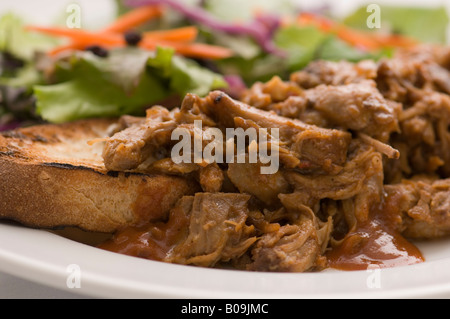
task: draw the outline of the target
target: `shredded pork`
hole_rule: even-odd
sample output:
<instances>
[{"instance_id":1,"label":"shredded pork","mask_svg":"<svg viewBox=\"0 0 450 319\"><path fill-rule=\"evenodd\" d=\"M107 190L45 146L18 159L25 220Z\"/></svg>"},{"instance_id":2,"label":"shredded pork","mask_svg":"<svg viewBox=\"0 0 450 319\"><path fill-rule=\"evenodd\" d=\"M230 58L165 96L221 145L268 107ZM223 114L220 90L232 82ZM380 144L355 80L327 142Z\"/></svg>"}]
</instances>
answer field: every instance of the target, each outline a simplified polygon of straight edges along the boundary
<instances>
[{"instance_id":1,"label":"shredded pork","mask_svg":"<svg viewBox=\"0 0 450 319\"><path fill-rule=\"evenodd\" d=\"M189 93L178 109L168 110L156 105L148 110L146 119L124 118L121 127L106 143L103 154L106 167L111 170L137 170L177 175L198 180L200 192L193 197L181 200L188 223L183 232L184 236L166 254L164 261L210 267L228 265L253 271L301 272L319 270L327 267L327 251L340 244L348 233L370 220L374 207L385 213L396 230L408 238L435 238L448 235L450 231L450 57L448 48L423 47L399 52L394 58L355 63L345 62L315 61L286 80L275 77L266 83L255 83L237 100L220 91L213 91L203 98ZM258 132L279 128L280 169L269 176L261 173L262 162L248 162L250 147L260 148L262 144L247 145L246 163L174 163L169 154L175 142L169 138L175 128L186 128L193 140L196 120L202 120L203 151L211 139L205 135L209 127L225 132L226 128L255 128Z\"/></svg>"}]
</instances>

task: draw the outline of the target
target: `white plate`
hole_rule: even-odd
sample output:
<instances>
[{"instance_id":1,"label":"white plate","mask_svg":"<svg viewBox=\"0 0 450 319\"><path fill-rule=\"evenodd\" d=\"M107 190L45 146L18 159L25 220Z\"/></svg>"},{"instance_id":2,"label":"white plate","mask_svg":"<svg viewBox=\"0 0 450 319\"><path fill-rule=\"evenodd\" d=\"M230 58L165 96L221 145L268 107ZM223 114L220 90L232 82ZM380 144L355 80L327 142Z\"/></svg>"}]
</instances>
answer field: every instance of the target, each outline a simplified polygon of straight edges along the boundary
<instances>
[{"instance_id":1,"label":"white plate","mask_svg":"<svg viewBox=\"0 0 450 319\"><path fill-rule=\"evenodd\" d=\"M427 262L417 265L379 270L350 272L328 271L317 273L262 273L228 270L210 269L157 262L122 255L105 251L61 237L52 233L4 223L0 223L0 271L41 284L90 297L111 298L200 298L252 299L329 298L450 298L450 240L445 240L419 245L427 258ZM78 268L79 280L73 280L73 270ZM68 288L74 284L79 284L79 288Z\"/></svg>"}]
</instances>

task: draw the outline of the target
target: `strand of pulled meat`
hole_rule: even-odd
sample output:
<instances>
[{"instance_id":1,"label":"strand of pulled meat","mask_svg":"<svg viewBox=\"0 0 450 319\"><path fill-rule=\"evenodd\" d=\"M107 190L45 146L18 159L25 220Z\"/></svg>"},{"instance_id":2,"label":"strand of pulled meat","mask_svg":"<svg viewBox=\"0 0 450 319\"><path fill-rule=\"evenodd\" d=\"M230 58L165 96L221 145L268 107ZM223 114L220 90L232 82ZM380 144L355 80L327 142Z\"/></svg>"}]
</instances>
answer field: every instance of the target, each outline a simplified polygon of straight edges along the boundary
<instances>
[{"instance_id":1,"label":"strand of pulled meat","mask_svg":"<svg viewBox=\"0 0 450 319\"><path fill-rule=\"evenodd\" d=\"M388 158L393 159L399 159L400 157L400 152L396 149L389 145L373 138L363 133L358 133L358 137L367 144L375 148L375 150L387 156Z\"/></svg>"}]
</instances>

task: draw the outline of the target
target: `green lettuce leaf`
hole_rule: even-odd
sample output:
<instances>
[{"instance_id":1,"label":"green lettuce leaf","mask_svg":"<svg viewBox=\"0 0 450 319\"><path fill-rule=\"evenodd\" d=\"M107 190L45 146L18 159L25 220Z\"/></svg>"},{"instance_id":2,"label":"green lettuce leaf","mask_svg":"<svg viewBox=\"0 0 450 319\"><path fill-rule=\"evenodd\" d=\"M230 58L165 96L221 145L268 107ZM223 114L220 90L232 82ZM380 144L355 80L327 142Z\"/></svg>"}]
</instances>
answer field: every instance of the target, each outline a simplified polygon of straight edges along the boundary
<instances>
[{"instance_id":1,"label":"green lettuce leaf","mask_svg":"<svg viewBox=\"0 0 450 319\"><path fill-rule=\"evenodd\" d=\"M79 52L68 59L61 61L57 64L54 76L56 83L49 85L40 85L33 87L37 103L37 113L44 119L50 122L57 123L92 117L115 117L125 114L143 115L145 109L174 95L182 96L189 92L201 95L206 94L211 90L225 87L226 83L221 76L203 68L194 62L175 55L172 49L159 48L154 52L145 51L137 48L113 49L105 59L88 52Z\"/></svg>"},{"instance_id":2,"label":"green lettuce leaf","mask_svg":"<svg viewBox=\"0 0 450 319\"><path fill-rule=\"evenodd\" d=\"M352 62L357 62L366 59L372 59L376 60L382 56L387 56L390 52L384 50L380 52L375 53L371 53L364 51L359 50L359 49L352 46L338 38L334 36L328 36L321 44L317 49L315 55L316 59L320 59L332 61L339 61L344 60Z\"/></svg>"},{"instance_id":3,"label":"green lettuce leaf","mask_svg":"<svg viewBox=\"0 0 450 319\"><path fill-rule=\"evenodd\" d=\"M168 80L168 88L172 91L177 93L182 96L188 93L193 93L202 96L208 94L212 89L225 88L227 84L221 75L215 73L205 68L199 66L195 61L178 56L173 54L173 50L169 48L158 48L155 57L149 59L147 63L150 68L150 72L154 74L159 74L161 78Z\"/></svg>"},{"instance_id":4,"label":"green lettuce leaf","mask_svg":"<svg viewBox=\"0 0 450 319\"><path fill-rule=\"evenodd\" d=\"M288 56L287 60L288 68L291 70L297 70L304 67L316 57L316 52L319 47L327 37L323 32L314 27L302 27L293 25L279 30L276 34L274 40L276 45L287 52Z\"/></svg>"},{"instance_id":5,"label":"green lettuce leaf","mask_svg":"<svg viewBox=\"0 0 450 319\"><path fill-rule=\"evenodd\" d=\"M359 50L349 45L333 35L327 34L319 30L315 27L310 27L290 26L279 31L276 35L275 42L278 46L286 51L288 55L286 60L288 71L293 72L302 69L312 61L318 59L330 60L333 61L346 60L354 62L369 58L376 59L377 55Z\"/></svg>"},{"instance_id":6,"label":"green lettuce leaf","mask_svg":"<svg viewBox=\"0 0 450 319\"><path fill-rule=\"evenodd\" d=\"M138 114L142 112L144 106L148 106L152 103L163 99L167 96L167 92L157 79L149 76L142 77L140 84L132 95L128 95L113 83L105 81L97 76L91 76L84 78L77 77L70 81L53 85L35 86L34 91L37 101L37 113L44 119L50 122L57 123L61 123L84 118L97 117L115 117L124 114Z\"/></svg>"},{"instance_id":7,"label":"green lettuce leaf","mask_svg":"<svg viewBox=\"0 0 450 319\"><path fill-rule=\"evenodd\" d=\"M409 7L381 6L381 27L388 31L412 37L422 42L431 43L443 44L447 43L447 30L449 23L449 17L445 7ZM367 26L367 20L370 14L367 11L367 7L363 6L344 19L344 23L349 26L355 28L369 30Z\"/></svg>"},{"instance_id":8,"label":"green lettuce leaf","mask_svg":"<svg viewBox=\"0 0 450 319\"><path fill-rule=\"evenodd\" d=\"M21 87L25 89L31 93L33 86L44 82L42 74L38 71L33 63L27 63L22 67L17 70L13 76L4 76L0 77L0 85L18 88Z\"/></svg>"},{"instance_id":9,"label":"green lettuce leaf","mask_svg":"<svg viewBox=\"0 0 450 319\"><path fill-rule=\"evenodd\" d=\"M35 53L41 51L45 52L49 49L53 47L58 43L54 38L25 30L25 25L22 19L13 13L7 13L0 17L0 51L7 52L18 58L28 61L32 60Z\"/></svg>"}]
</instances>

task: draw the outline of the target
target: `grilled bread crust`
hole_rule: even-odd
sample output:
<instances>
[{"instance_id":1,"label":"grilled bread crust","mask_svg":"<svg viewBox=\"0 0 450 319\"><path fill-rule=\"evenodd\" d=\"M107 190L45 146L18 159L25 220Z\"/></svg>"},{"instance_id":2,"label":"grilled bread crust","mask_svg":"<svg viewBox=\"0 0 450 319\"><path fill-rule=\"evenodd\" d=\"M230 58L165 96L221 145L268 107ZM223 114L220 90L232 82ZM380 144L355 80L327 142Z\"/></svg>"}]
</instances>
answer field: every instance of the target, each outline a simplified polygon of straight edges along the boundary
<instances>
[{"instance_id":1,"label":"grilled bread crust","mask_svg":"<svg viewBox=\"0 0 450 319\"><path fill-rule=\"evenodd\" d=\"M117 121L108 119L91 119L57 125L53 124L40 125L6 132L0 135L0 219L13 220L30 227L41 228L58 228L68 226L74 226L89 231L112 233L121 227L164 219L173 205L184 195L191 195L196 187L187 180L179 177L164 175L154 175L135 172L112 172L105 169L102 156L103 142L92 143L87 142L107 136Z\"/></svg>"}]
</instances>

